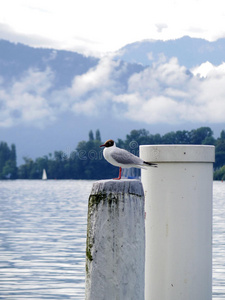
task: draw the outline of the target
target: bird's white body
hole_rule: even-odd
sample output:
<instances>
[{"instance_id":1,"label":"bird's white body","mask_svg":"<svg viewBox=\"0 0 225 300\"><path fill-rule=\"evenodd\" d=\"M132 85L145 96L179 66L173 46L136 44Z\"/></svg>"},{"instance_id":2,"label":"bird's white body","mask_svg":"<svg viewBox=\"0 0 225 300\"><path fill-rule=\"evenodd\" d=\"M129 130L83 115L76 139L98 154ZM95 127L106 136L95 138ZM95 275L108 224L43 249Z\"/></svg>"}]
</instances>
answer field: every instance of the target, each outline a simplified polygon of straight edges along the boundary
<instances>
[{"instance_id":1,"label":"bird's white body","mask_svg":"<svg viewBox=\"0 0 225 300\"><path fill-rule=\"evenodd\" d=\"M114 141L110 139L105 142L106 143L100 146L101 147L105 147L103 151L103 155L106 160L111 164L115 166L119 167L119 177L114 179L120 180L121 178L121 174L122 168L133 168L131 167L137 168L141 168L146 169L150 166L157 167L157 164L152 163L143 161L142 159L123 149L117 148L115 143Z\"/></svg>"},{"instance_id":2,"label":"bird's white body","mask_svg":"<svg viewBox=\"0 0 225 300\"><path fill-rule=\"evenodd\" d=\"M118 167L125 168L129 168L133 167L138 168L142 168L146 169L148 166L142 159L123 149L118 148L114 142L114 145L109 147L105 147L103 151L103 155L106 160L111 164Z\"/></svg>"}]
</instances>

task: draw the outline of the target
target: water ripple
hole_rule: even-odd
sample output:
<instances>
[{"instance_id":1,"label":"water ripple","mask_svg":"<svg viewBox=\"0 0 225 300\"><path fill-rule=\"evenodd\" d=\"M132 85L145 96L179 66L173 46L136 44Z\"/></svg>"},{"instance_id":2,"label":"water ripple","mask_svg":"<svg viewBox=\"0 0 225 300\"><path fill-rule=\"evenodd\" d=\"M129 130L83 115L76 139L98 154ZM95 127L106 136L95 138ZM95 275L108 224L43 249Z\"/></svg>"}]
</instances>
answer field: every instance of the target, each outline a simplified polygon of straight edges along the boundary
<instances>
[{"instance_id":1,"label":"water ripple","mask_svg":"<svg viewBox=\"0 0 225 300\"><path fill-rule=\"evenodd\" d=\"M86 215L88 198L92 184L91 181L0 181L0 187L0 293L1 299L84 299L85 257L86 227Z\"/></svg>"}]
</instances>

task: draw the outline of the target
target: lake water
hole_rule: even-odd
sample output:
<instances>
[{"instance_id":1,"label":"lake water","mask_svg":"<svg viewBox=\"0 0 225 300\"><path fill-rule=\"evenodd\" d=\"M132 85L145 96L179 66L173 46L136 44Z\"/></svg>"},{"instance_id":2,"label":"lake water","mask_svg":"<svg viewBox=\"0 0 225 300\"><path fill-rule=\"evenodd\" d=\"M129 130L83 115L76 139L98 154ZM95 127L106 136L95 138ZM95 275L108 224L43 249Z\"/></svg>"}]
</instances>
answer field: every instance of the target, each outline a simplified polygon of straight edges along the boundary
<instances>
[{"instance_id":1,"label":"lake water","mask_svg":"<svg viewBox=\"0 0 225 300\"><path fill-rule=\"evenodd\" d=\"M58 299L84 299L86 225L87 219L87 204L93 181L70 180L60 181L28 181L19 180L15 181L0 181L0 299L18 300L23 299L49 299L53 300ZM214 182L214 205L213 228L213 299L225 299L225 182Z\"/></svg>"}]
</instances>

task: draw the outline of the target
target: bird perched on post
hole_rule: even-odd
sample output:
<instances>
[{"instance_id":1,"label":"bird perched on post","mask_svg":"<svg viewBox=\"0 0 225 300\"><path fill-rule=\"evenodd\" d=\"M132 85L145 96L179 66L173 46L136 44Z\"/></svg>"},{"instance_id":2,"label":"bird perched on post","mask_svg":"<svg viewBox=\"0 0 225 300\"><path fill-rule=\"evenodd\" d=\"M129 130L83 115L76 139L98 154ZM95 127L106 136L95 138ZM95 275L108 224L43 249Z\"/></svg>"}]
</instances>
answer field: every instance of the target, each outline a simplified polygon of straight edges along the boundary
<instances>
[{"instance_id":1,"label":"bird perched on post","mask_svg":"<svg viewBox=\"0 0 225 300\"><path fill-rule=\"evenodd\" d=\"M131 167L147 169L147 167L151 166L152 167L157 167L157 164L152 163L144 161L140 158L129 152L123 149L116 147L115 143L112 139L108 139L103 145L100 145L100 147L105 147L103 151L103 155L106 160L113 165L119 167L119 177L113 179L120 180L121 176L122 168L131 168Z\"/></svg>"}]
</instances>

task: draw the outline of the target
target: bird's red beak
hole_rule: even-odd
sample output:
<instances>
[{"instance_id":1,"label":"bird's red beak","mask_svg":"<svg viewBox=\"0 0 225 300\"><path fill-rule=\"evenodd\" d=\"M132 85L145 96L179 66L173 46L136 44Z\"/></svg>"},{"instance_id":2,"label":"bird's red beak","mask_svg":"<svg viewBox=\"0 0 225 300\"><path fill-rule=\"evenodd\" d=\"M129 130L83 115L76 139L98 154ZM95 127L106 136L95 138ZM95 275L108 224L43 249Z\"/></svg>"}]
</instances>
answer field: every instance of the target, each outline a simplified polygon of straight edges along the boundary
<instances>
[{"instance_id":1,"label":"bird's red beak","mask_svg":"<svg viewBox=\"0 0 225 300\"><path fill-rule=\"evenodd\" d=\"M100 144L100 147L104 147L105 145L106 144L102 144L101 146Z\"/></svg>"}]
</instances>

